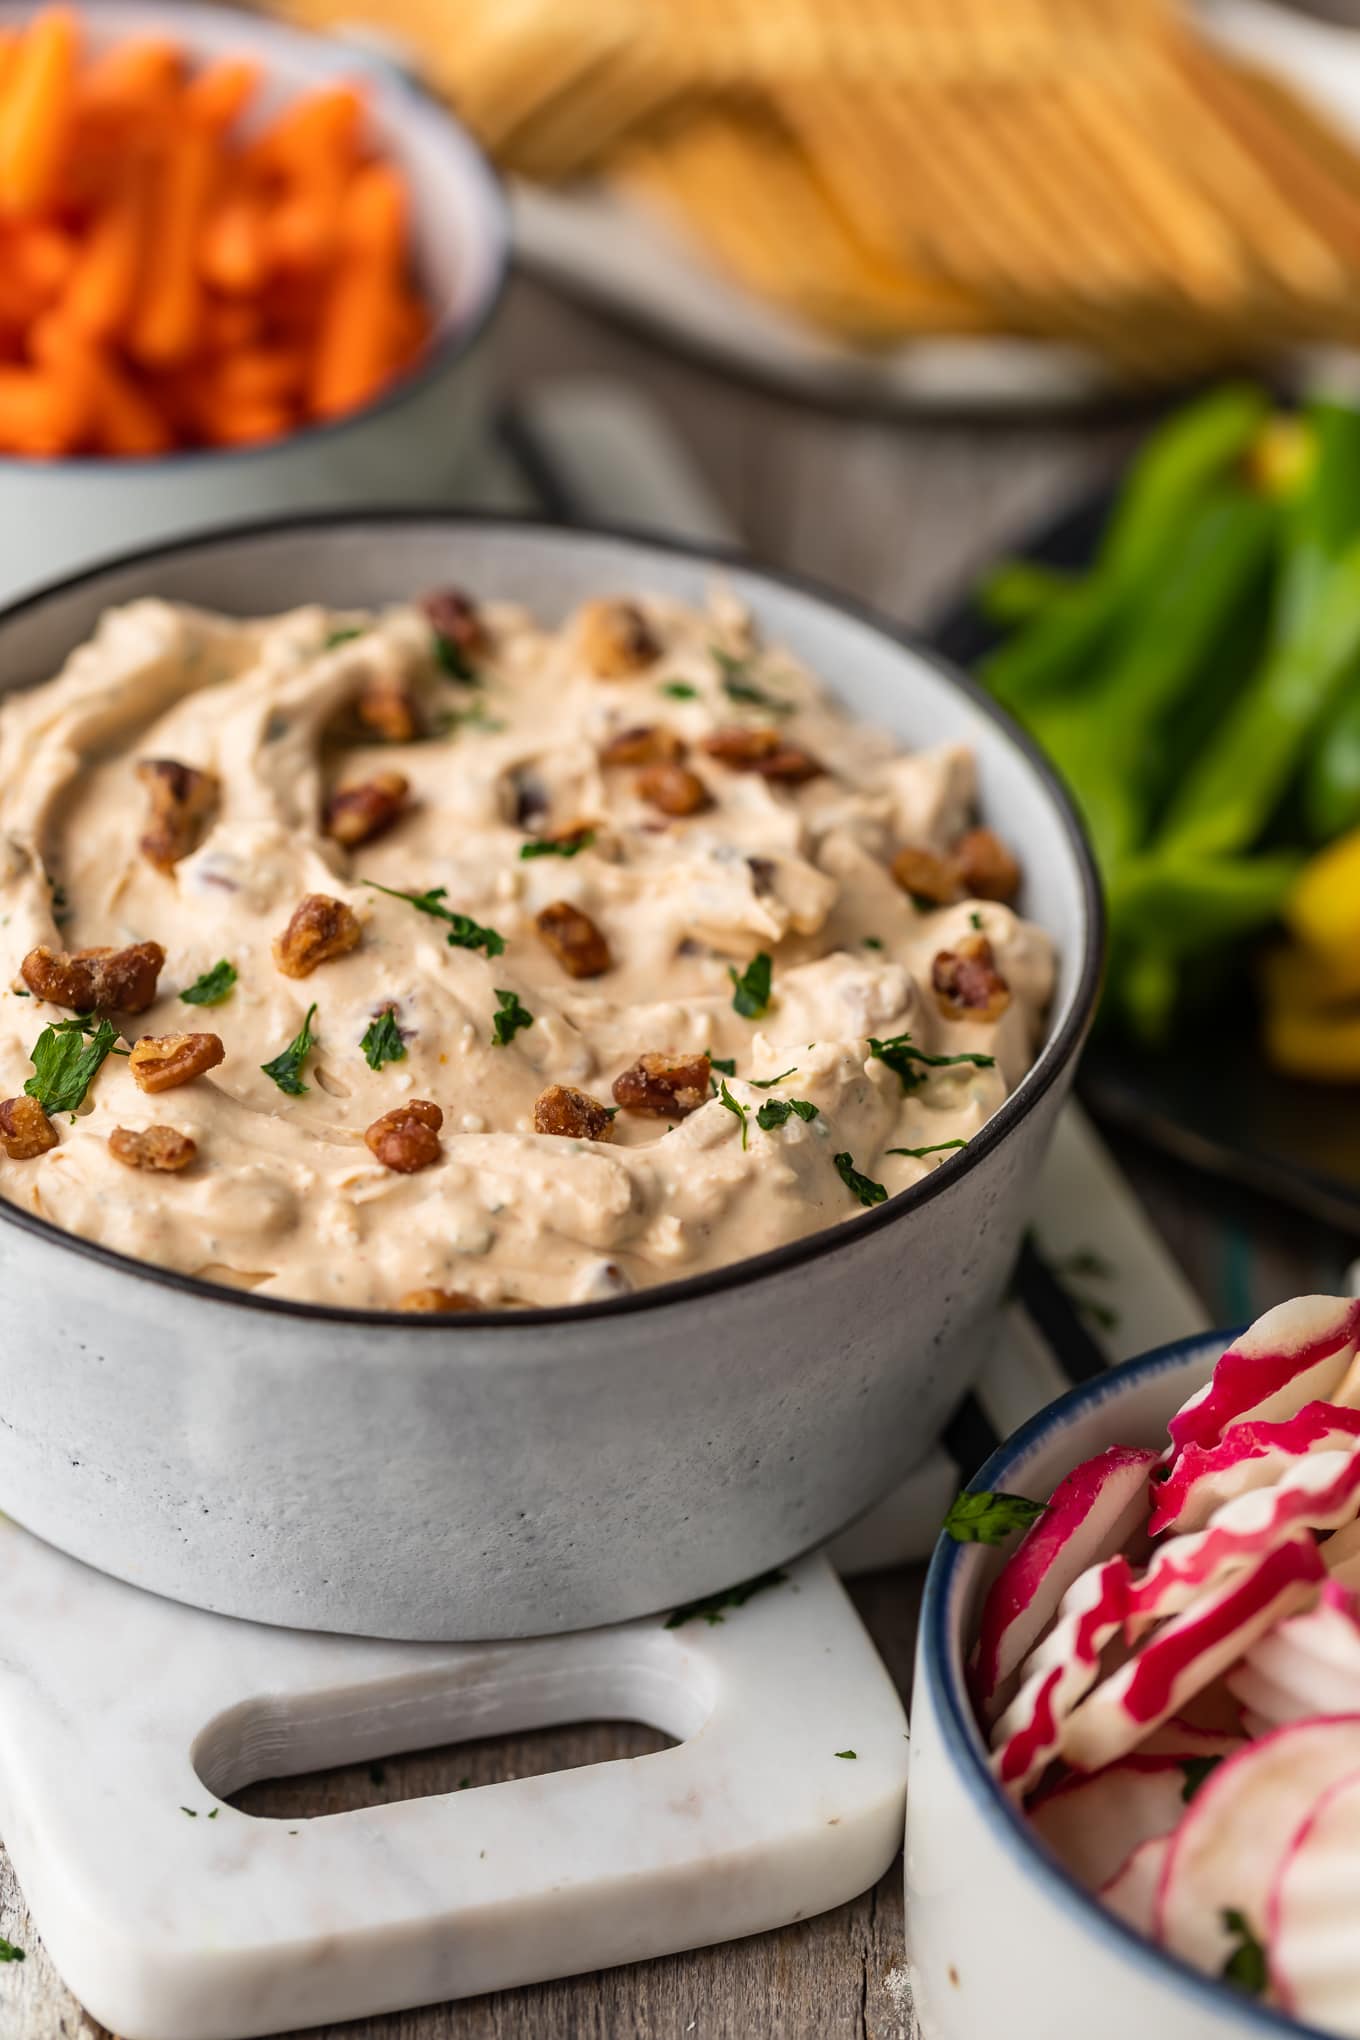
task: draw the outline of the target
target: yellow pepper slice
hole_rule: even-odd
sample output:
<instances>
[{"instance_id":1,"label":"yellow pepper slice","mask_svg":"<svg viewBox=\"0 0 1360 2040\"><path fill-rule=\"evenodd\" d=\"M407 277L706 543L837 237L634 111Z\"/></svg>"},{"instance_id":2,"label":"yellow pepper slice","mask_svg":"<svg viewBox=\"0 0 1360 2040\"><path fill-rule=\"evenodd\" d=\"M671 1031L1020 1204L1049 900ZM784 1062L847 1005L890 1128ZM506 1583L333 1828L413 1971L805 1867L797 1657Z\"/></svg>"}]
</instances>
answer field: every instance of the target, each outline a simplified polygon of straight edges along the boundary
<instances>
[{"instance_id":1,"label":"yellow pepper slice","mask_svg":"<svg viewBox=\"0 0 1360 2040\"><path fill-rule=\"evenodd\" d=\"M1304 945L1334 963L1341 972L1347 971L1360 951L1360 828L1336 840L1311 860L1300 875L1284 909L1287 924Z\"/></svg>"}]
</instances>

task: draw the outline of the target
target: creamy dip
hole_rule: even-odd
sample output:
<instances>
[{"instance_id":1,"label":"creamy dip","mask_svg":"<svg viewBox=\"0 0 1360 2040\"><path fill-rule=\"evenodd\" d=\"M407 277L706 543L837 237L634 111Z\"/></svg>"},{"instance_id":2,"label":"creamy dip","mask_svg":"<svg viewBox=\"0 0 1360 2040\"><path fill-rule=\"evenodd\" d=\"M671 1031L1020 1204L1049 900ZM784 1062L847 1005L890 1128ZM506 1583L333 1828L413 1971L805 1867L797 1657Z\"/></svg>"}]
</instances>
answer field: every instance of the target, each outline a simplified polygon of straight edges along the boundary
<instances>
[{"instance_id":1,"label":"creamy dip","mask_svg":"<svg viewBox=\"0 0 1360 2040\"><path fill-rule=\"evenodd\" d=\"M20 1159L0 1154L0 1194L63 1228L127 1255L264 1295L383 1310L429 1290L489 1308L595 1300L731 1263L832 1225L917 1182L983 1126L1034 1062L1054 972L1050 938L1001 901L943 884L944 904L904 889L890 867L905 848L944 868L976 818L972 755L958 746L912 753L844 716L791 655L759 644L746 613L720 594L703 614L660 599L596 608L549 632L519 608L488 603L462 653L415 604L368 616L310 608L246 623L146 599L109 613L59 676L0 711L0 1098L21 1099L42 1029L72 1015L32 992L22 970L29 953L157 943L166 951L154 1003L134 1018L113 1011L121 1045L198 1030L220 1037L222 1060L172 1089L143 1091L127 1055L108 1054L76 1111L52 1110L53 1146ZM145 759L178 761L216 779L178 857L148 856ZM613 1084L645 1054L686 1059L714 1057L707 1102L669 1114L614 1108ZM309 894L351 909L359 941L302 976L285 975L275 946ZM322 825L334 791L398 773L409 783L401 813L384 834L343 846ZM427 1165L400 1174L364 1141L375 1120L418 1099L443 1112ZM616 748L668 753L698 811L669 815L639 789L644 765L601 762L610 741L641 727L654 734ZM597 975L572 977L537 921L562 902L588 917L608 955ZM598 1140L535 1131L536 1101L557 1084L615 1111ZM109 1137L157 1127L189 1138L197 1153L184 1169L129 1168ZM960 950L988 958L989 1003L961 1006L947 991ZM424 896L505 945L450 946L457 924L375 888ZM297 1096L264 1070L296 1039L312 1005L313 1048L295 1058ZM237 974L221 1004L186 1004L179 995L222 961ZM909 1034L906 1058L870 1049Z\"/></svg>"}]
</instances>

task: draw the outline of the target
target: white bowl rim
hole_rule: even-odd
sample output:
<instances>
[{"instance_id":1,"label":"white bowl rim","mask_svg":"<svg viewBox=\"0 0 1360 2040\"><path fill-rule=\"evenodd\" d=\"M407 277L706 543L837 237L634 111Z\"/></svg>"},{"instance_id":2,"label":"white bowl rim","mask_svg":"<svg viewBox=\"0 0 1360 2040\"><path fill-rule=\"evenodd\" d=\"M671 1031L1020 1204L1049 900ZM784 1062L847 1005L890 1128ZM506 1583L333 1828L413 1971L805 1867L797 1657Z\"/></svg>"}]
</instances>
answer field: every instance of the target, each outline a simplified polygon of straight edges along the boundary
<instances>
[{"instance_id":1,"label":"white bowl rim","mask_svg":"<svg viewBox=\"0 0 1360 2040\"><path fill-rule=\"evenodd\" d=\"M913 633L868 606L801 572L770 567L739 548L683 539L638 526L561 522L509 512L382 505L368 510L313 511L265 520L242 520L101 560L0 606L0 639L14 618L101 579L182 555L275 537L417 524L528 533L573 547L621 543L665 556L702 561L805 596L878 634L933 669L1011 744L1048 798L1066 837L1082 896L1083 950L1067 1014L1021 1081L969 1143L919 1182L876 1206L760 1254L609 1300L511 1310L419 1314L333 1306L238 1291L122 1254L0 1198L0 1224L10 1224L116 1270L222 1305L308 1320L409 1331L493 1330L505 1335L556 1323L617 1318L670 1305L783 1273L902 1220L980 1164L1029 1113L1078 1054L1094 1016L1103 970L1106 925L1103 893L1089 842L1064 782L1031 738L974 680Z\"/></svg>"},{"instance_id":2,"label":"white bowl rim","mask_svg":"<svg viewBox=\"0 0 1360 2040\"><path fill-rule=\"evenodd\" d=\"M504 297L510 270L511 231L509 201L500 176L474 135L418 77L356 43L214 0L137 0L139 10L177 30L190 50L195 20L228 24L239 33L243 50L280 47L311 51L333 47L353 71L370 74L376 91L406 96L411 114L441 140L452 166L478 188L485 209L490 248L489 278L466 318L438 326L418 360L367 403L336 418L310 422L278 438L240 446L178 448L162 454L46 456L0 453L0 476L134 479L155 473L182 474L200 466L241 465L283 456L295 446L315 447L354 431L411 399L470 353L487 329ZM0 13L39 12L38 0L9 0ZM80 0L80 12L88 14L119 4L120 0Z\"/></svg>"},{"instance_id":3,"label":"white bowl rim","mask_svg":"<svg viewBox=\"0 0 1360 2040\"><path fill-rule=\"evenodd\" d=\"M1175 1986L1218 2015L1230 2011L1245 2033L1276 2036L1276 2040L1336 2040L1336 2035L1303 2023L1194 1968L1152 1942L1100 1905L1037 1840L1021 1814L993 1780L963 1679L964 1651L956 1632L961 1569L972 1547L942 1535L932 1556L921 1605L919 1667L930 1686L943 1743L956 1772L995 1839L1027 1879L1037 1879L1082 1930L1121 1957ZM1006 1489L1007 1480L1038 1446L1092 1411L1159 1374L1174 1372L1193 1359L1221 1354L1245 1326L1207 1332L1168 1343L1081 1384L1040 1410L997 1448L966 1486L969 1491Z\"/></svg>"}]
</instances>

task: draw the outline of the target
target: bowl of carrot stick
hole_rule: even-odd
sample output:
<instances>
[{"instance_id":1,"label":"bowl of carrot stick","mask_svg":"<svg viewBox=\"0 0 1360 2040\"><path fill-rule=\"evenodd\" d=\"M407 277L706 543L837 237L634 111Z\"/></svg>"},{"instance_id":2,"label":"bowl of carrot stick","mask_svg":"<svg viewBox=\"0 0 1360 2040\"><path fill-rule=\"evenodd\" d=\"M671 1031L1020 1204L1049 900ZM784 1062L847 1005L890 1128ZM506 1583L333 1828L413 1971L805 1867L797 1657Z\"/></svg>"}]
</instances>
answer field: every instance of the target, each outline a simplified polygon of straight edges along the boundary
<instances>
[{"instance_id":1,"label":"bowl of carrot stick","mask_svg":"<svg viewBox=\"0 0 1360 2040\"><path fill-rule=\"evenodd\" d=\"M0 600L138 543L281 511L447 500L456 490L480 411L482 345L502 291L508 254L504 210L494 172L456 120L391 67L342 44L229 8L100 0L81 8L0 0L0 531Z\"/></svg>"}]
</instances>

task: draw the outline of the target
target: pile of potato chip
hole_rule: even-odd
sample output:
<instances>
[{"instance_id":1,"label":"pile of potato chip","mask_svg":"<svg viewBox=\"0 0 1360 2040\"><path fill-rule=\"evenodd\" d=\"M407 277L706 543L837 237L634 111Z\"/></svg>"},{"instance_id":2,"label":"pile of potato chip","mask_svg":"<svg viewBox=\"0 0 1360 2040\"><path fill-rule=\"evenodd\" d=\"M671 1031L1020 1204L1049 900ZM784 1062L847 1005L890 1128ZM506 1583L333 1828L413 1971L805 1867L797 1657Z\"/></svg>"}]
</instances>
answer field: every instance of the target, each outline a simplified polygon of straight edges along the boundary
<instances>
[{"instance_id":1,"label":"pile of potato chip","mask_svg":"<svg viewBox=\"0 0 1360 2040\"><path fill-rule=\"evenodd\" d=\"M1126 375L1153 380L1303 339L1352 340L1360 324L1360 154L1285 84L1209 44L1174 0L814 0L414 0L383 0L381 29L407 43L508 171L550 182L605 176L663 208L720 264L754 291L822 330L867 345L890 345L910 336L986 332L1044 335L1094 347ZM379 18L371 0L279 0L315 26Z\"/></svg>"}]
</instances>

